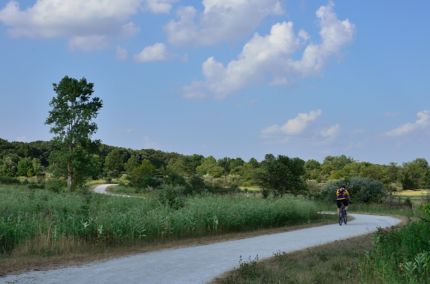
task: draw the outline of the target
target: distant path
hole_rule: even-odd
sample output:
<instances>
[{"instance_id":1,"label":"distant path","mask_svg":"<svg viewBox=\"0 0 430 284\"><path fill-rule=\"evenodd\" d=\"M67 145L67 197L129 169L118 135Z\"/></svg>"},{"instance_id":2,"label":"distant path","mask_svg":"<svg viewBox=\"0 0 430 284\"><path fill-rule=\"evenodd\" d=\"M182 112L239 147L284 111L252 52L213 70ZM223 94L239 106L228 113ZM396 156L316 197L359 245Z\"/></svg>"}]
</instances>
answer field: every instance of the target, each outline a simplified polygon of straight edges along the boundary
<instances>
[{"instance_id":1,"label":"distant path","mask_svg":"<svg viewBox=\"0 0 430 284\"><path fill-rule=\"evenodd\" d=\"M92 190L96 193L109 195L113 196L128 197L132 197L132 196L124 194L122 194L112 193L107 191L108 187L115 186L119 185L117 184L100 184L102 185L98 185Z\"/></svg>"},{"instance_id":2,"label":"distant path","mask_svg":"<svg viewBox=\"0 0 430 284\"><path fill-rule=\"evenodd\" d=\"M111 186L117 186L117 184L100 184L102 185L98 185L92 190L96 193L103 194L109 194L107 195L111 194L111 193L107 191L107 188Z\"/></svg>"},{"instance_id":3,"label":"distant path","mask_svg":"<svg viewBox=\"0 0 430 284\"><path fill-rule=\"evenodd\" d=\"M231 270L238 266L240 258L244 260L254 259L258 255L259 259L271 257L275 252L292 252L328 243L374 232L380 227L385 228L399 224L400 220L393 217L358 214L351 214L354 218L348 225L340 226L338 224L322 226L237 240L227 241L212 244L173 249L169 249L133 255L106 261L96 262L90 264L47 271L38 271L6 276L0 279L0 283L87 283L91 284L106 283L184 283L188 284L195 283L206 283L223 273Z\"/></svg>"}]
</instances>

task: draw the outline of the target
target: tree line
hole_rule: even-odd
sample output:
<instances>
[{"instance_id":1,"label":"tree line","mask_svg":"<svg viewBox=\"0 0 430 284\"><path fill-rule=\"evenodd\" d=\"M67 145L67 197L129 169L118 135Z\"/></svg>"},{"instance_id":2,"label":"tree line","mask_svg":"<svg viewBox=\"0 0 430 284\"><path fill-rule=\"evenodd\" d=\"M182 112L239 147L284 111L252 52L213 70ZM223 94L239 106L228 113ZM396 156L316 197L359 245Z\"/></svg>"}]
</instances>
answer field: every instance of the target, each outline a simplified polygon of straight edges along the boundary
<instances>
[{"instance_id":1,"label":"tree line","mask_svg":"<svg viewBox=\"0 0 430 284\"><path fill-rule=\"evenodd\" d=\"M218 159L211 156L205 157L201 155L187 155L150 149L137 150L111 146L97 142L87 166L90 170L90 178L125 179L133 185L143 187L154 185L164 182L181 183L181 179L190 179L195 176L200 177L206 182L223 186L242 186L265 185L271 188L275 188L285 193L303 189L307 180L322 183L333 180L357 177L364 177L379 181L392 190L430 188L430 168L426 159L420 158L401 164L392 163L384 165L358 161L344 155L338 156L328 156L321 162L314 160L303 160L299 158L291 158L281 155L277 157L268 153L262 161L252 158L246 161L241 158L226 158ZM57 154L58 148L54 141L14 142L0 139L0 176L7 177L38 177L53 176L58 169L52 162Z\"/></svg>"},{"instance_id":2,"label":"tree line","mask_svg":"<svg viewBox=\"0 0 430 284\"><path fill-rule=\"evenodd\" d=\"M84 78L80 80L66 76L58 83L53 83L53 89L56 94L49 103L51 109L45 122L54 135L52 141L18 142L10 142L0 138L0 177L6 178L25 177L36 177L39 182L58 177L66 182L69 190L80 186L90 179L116 179L120 182L139 188L156 188L162 185L184 185L189 188L196 189L206 186L222 188L245 186L258 186L263 189L263 194L270 192L281 194L289 193L300 194L315 186L334 180L348 180L359 177L380 182L387 190L430 188L430 168L427 160L420 158L400 165L393 163L382 165L358 161L344 155L326 157L323 162L293 158L283 155L275 156L269 153L262 161L252 158L246 161L241 158L224 157L218 160L212 156L205 157L201 155L184 155L150 149L136 150L106 145L97 140L92 140L91 136L97 131L97 125L94 121L103 105L103 101L99 97L93 96L95 86Z\"/></svg>"}]
</instances>

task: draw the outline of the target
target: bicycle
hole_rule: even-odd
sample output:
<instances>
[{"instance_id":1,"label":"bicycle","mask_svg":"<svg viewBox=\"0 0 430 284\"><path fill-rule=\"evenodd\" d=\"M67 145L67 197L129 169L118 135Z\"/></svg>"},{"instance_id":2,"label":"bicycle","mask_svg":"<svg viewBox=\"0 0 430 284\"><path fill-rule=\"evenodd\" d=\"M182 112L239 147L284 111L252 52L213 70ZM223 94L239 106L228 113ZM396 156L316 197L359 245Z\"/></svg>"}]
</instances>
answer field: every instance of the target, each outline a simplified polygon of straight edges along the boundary
<instances>
[{"instance_id":1,"label":"bicycle","mask_svg":"<svg viewBox=\"0 0 430 284\"><path fill-rule=\"evenodd\" d=\"M346 206L342 203L341 207L339 211L339 225L342 226L342 223L347 224L347 213L345 207Z\"/></svg>"}]
</instances>

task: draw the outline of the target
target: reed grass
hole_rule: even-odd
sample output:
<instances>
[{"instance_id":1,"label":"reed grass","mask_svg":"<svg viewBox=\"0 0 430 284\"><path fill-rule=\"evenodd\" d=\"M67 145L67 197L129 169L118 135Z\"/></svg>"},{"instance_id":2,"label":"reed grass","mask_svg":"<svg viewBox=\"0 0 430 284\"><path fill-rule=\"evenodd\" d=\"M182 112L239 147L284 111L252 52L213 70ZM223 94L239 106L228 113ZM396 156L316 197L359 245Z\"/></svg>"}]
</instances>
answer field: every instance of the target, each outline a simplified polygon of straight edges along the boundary
<instances>
[{"instance_id":1,"label":"reed grass","mask_svg":"<svg viewBox=\"0 0 430 284\"><path fill-rule=\"evenodd\" d=\"M255 196L235 195L206 195L186 198L184 206L176 210L160 203L155 194L142 198L126 198L88 193L58 193L37 189L29 189L24 186L0 186L0 255L24 255L28 254L51 255L67 253L79 247L92 246L114 246L144 242L155 242L200 236L204 236L311 222L318 218L318 208L310 201L289 197L274 199L263 199Z\"/></svg>"}]
</instances>

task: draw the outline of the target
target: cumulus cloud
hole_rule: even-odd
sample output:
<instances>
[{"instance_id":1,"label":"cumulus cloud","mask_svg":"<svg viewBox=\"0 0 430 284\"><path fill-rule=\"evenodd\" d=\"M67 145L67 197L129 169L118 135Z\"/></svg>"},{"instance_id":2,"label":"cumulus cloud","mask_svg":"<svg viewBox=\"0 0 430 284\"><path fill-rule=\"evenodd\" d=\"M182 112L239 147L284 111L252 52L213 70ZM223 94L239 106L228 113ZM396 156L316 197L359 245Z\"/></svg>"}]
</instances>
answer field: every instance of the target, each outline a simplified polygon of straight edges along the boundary
<instances>
[{"instance_id":1,"label":"cumulus cloud","mask_svg":"<svg viewBox=\"0 0 430 284\"><path fill-rule=\"evenodd\" d=\"M336 138L338 135L340 131L340 127L339 124L336 124L329 127L325 128L320 131L320 134L322 138L330 140Z\"/></svg>"},{"instance_id":2,"label":"cumulus cloud","mask_svg":"<svg viewBox=\"0 0 430 284\"><path fill-rule=\"evenodd\" d=\"M203 9L202 13L192 6L181 7L177 12L177 19L169 22L165 27L165 31L170 42L174 44L187 44L210 45L225 41L227 41L251 34L266 16L282 13L281 1L277 0L202 0Z\"/></svg>"},{"instance_id":3,"label":"cumulus cloud","mask_svg":"<svg viewBox=\"0 0 430 284\"><path fill-rule=\"evenodd\" d=\"M267 138L283 136L286 137L296 136L300 134L314 121L322 115L322 112L319 108L318 110L314 110L307 113L300 113L294 118L290 119L282 125L276 124L270 126L262 130L261 134L263 138Z\"/></svg>"},{"instance_id":4,"label":"cumulus cloud","mask_svg":"<svg viewBox=\"0 0 430 284\"><path fill-rule=\"evenodd\" d=\"M135 60L138 62L142 63L156 61L163 61L167 59L168 57L167 49L165 45L161 43L156 43L156 44L149 46L145 47L141 52L135 55Z\"/></svg>"},{"instance_id":5,"label":"cumulus cloud","mask_svg":"<svg viewBox=\"0 0 430 284\"><path fill-rule=\"evenodd\" d=\"M329 57L334 54L338 53L343 46L352 40L354 32L354 27L348 20L340 21L335 14L333 3L320 7L316 13L320 26L321 44L309 43L310 37L306 31L302 30L295 34L292 22L284 22L273 25L269 34L265 36L255 34L251 40L246 43L238 57L225 65L212 57L208 58L202 65L204 80L194 82L184 88L185 96L189 98L202 97L209 95L213 95L218 98L224 98L230 94L258 80L266 80L270 75L272 84L286 84L299 75L308 75L320 71ZM303 50L302 56L295 60L298 50Z\"/></svg>"},{"instance_id":6,"label":"cumulus cloud","mask_svg":"<svg viewBox=\"0 0 430 284\"><path fill-rule=\"evenodd\" d=\"M69 47L73 49L82 49L87 50L104 46L113 38L134 35L137 31L137 27L128 19L140 9L140 0L124 0L122 1L110 0L37 0L33 5L25 9L21 9L17 1L10 1L4 8L0 10L0 22L6 25L10 34L15 37L46 38L44 39L61 38L66 38L69 42Z\"/></svg>"},{"instance_id":7,"label":"cumulus cloud","mask_svg":"<svg viewBox=\"0 0 430 284\"><path fill-rule=\"evenodd\" d=\"M334 5L331 1L328 5L322 6L317 10L316 15L320 24L320 30L321 44L309 44L304 50L301 60L292 63L292 68L297 72L306 75L320 71L325 64L328 57L337 53L346 44L352 40L355 28L353 24L348 20L339 20L334 10Z\"/></svg>"},{"instance_id":8,"label":"cumulus cloud","mask_svg":"<svg viewBox=\"0 0 430 284\"><path fill-rule=\"evenodd\" d=\"M429 126L430 124L430 112L428 111L422 111L417 113L417 118L415 122L410 123L406 123L398 127L387 132L386 135L392 137L403 136L417 130L423 129Z\"/></svg>"},{"instance_id":9,"label":"cumulus cloud","mask_svg":"<svg viewBox=\"0 0 430 284\"><path fill-rule=\"evenodd\" d=\"M163 14L170 13L171 9L172 9L173 3L178 2L175 0L144 0L143 5L144 9L156 14Z\"/></svg>"}]
</instances>

